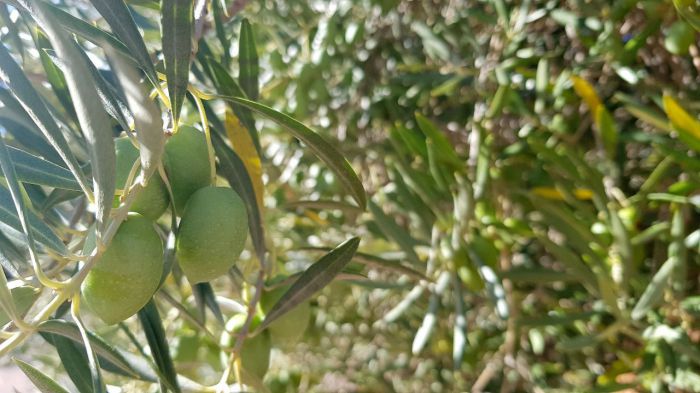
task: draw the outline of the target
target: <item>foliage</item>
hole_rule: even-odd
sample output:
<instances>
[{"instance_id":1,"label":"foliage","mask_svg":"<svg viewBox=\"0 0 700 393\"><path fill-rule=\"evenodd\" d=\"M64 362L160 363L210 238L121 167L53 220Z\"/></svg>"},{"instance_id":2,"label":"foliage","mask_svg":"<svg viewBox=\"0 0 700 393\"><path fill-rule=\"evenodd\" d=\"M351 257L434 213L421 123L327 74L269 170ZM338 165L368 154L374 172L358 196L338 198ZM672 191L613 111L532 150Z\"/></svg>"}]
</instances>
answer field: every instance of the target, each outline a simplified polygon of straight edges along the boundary
<instances>
[{"instance_id":1,"label":"foliage","mask_svg":"<svg viewBox=\"0 0 700 393\"><path fill-rule=\"evenodd\" d=\"M104 0L57 2L0 0L1 139L0 232L0 302L5 318L0 353L28 358L46 339L59 355L42 358L54 371L37 368L37 361L17 362L39 387L61 391L52 378L83 391L100 391L104 382L133 390L226 390L237 379L260 391L619 391L698 391L700 376L698 302L700 123L697 119L700 11L692 1L465 1L246 1ZM190 286L177 263L174 251L179 212L172 208L156 222L166 247L160 288L137 316L108 327L80 304L77 290L148 181L159 178L169 184L162 157L168 136L189 124L205 135L215 185L233 188L246 206L250 242L229 275ZM235 361L244 341L310 301L312 322L299 342L278 344L263 380ZM140 149L140 157L123 184L115 185L113 140L125 132ZM289 287L260 322L260 293ZM225 333L225 320L245 312L247 323ZM237 335L232 348L221 348L220 337ZM115 188L119 205L112 207Z\"/></svg>"}]
</instances>

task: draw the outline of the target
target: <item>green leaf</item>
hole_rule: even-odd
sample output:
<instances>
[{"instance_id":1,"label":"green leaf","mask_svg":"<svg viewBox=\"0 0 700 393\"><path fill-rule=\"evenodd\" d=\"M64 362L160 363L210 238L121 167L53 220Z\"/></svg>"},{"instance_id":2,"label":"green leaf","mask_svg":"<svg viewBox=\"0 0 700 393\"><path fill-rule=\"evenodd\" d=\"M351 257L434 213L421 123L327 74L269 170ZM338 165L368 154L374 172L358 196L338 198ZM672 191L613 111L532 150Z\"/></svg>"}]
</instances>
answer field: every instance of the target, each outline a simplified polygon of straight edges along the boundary
<instances>
[{"instance_id":1,"label":"green leaf","mask_svg":"<svg viewBox=\"0 0 700 393\"><path fill-rule=\"evenodd\" d=\"M110 46L118 50L128 57L133 59L129 49L118 39L111 34L81 19L76 17L65 11L47 2L44 6L46 11L50 13L52 18L70 32L82 37L98 46L103 47ZM17 0L5 0L10 4L19 9L23 8ZM28 10L35 16L34 9Z\"/></svg>"},{"instance_id":2,"label":"green leaf","mask_svg":"<svg viewBox=\"0 0 700 393\"><path fill-rule=\"evenodd\" d=\"M509 309L507 301L505 297L505 292L500 280L492 268L484 262L474 248L474 246L470 243L467 250L470 260L475 264L481 277L485 284L486 290L489 296L495 305L497 314L503 319L507 319L509 314Z\"/></svg>"},{"instance_id":3,"label":"green leaf","mask_svg":"<svg viewBox=\"0 0 700 393\"><path fill-rule=\"evenodd\" d=\"M88 336L92 346L100 359L100 364L106 369L126 375L132 378L149 381L153 381L153 376L143 371L142 368L130 361L126 356L103 339L92 332L88 332ZM58 337L68 339L71 343L82 345L82 341L79 329L74 323L58 319L54 319L43 322L36 329L46 337Z\"/></svg>"},{"instance_id":4,"label":"green leaf","mask_svg":"<svg viewBox=\"0 0 700 393\"><path fill-rule=\"evenodd\" d=\"M161 382L176 393L180 393L180 388L178 384L176 371L171 356L167 338L162 323L159 313L152 298L138 313L138 317L147 340L152 355L160 374L164 378Z\"/></svg>"},{"instance_id":5,"label":"green leaf","mask_svg":"<svg viewBox=\"0 0 700 393\"><path fill-rule=\"evenodd\" d=\"M258 58L254 34L250 22L244 18L241 24L239 43L239 81L240 85L245 92L248 98L252 100L257 100L259 95L259 88L258 84L259 72L259 67Z\"/></svg>"},{"instance_id":6,"label":"green leaf","mask_svg":"<svg viewBox=\"0 0 700 393\"><path fill-rule=\"evenodd\" d=\"M166 77L174 124L178 123L181 109L187 92L192 48L192 37L194 14L194 0L162 0L161 7L161 23L162 45Z\"/></svg>"},{"instance_id":7,"label":"green leaf","mask_svg":"<svg viewBox=\"0 0 700 393\"><path fill-rule=\"evenodd\" d=\"M209 72L210 76L217 91L222 95L236 97L247 98L245 91L242 88L230 75L227 69L209 57L205 62L204 65ZM230 103L231 108L249 133L257 151L258 155L262 157L258 133L255 125L255 121L250 110L248 108Z\"/></svg>"},{"instance_id":8,"label":"green leaf","mask_svg":"<svg viewBox=\"0 0 700 393\"><path fill-rule=\"evenodd\" d=\"M369 209L373 216L375 222L385 236L397 243L401 249L406 255L410 262L417 265L421 265L421 261L416 253L414 248L418 243L407 231L396 223L392 218L385 214L381 207L379 206L371 200L368 203Z\"/></svg>"},{"instance_id":9,"label":"green leaf","mask_svg":"<svg viewBox=\"0 0 700 393\"><path fill-rule=\"evenodd\" d=\"M435 327L437 320L436 314L440 303L440 298L442 294L448 286L450 281L450 275L447 271L443 271L438 278L430 296L428 308L424 317L421 325L416 332L412 345L412 353L417 356L423 349L427 343Z\"/></svg>"},{"instance_id":10,"label":"green leaf","mask_svg":"<svg viewBox=\"0 0 700 393\"><path fill-rule=\"evenodd\" d=\"M224 99L246 107L268 118L284 128L307 145L322 161L328 165L359 206L364 209L367 205L367 198L362 183L350 164L339 151L317 133L302 123L287 115L259 103L244 98L227 96L215 96L218 98Z\"/></svg>"},{"instance_id":11,"label":"green leaf","mask_svg":"<svg viewBox=\"0 0 700 393\"><path fill-rule=\"evenodd\" d=\"M80 191L80 185L69 170L53 163L14 147L8 146L9 155L15 166L16 173L18 180L23 182L62 189Z\"/></svg>"},{"instance_id":12,"label":"green leaf","mask_svg":"<svg viewBox=\"0 0 700 393\"><path fill-rule=\"evenodd\" d=\"M597 129L600 135L601 140L609 159L614 159L617 148L618 135L619 133L617 126L613 118L606 108L602 105L597 107L595 114L595 121Z\"/></svg>"},{"instance_id":13,"label":"green leaf","mask_svg":"<svg viewBox=\"0 0 700 393\"><path fill-rule=\"evenodd\" d=\"M399 274L405 274L420 280L429 280L423 273L401 264L400 261L387 259L377 256L360 252L356 252L353 261L371 267L384 270L392 271ZM332 248L324 247L304 247L303 250L312 250L328 252L332 251Z\"/></svg>"},{"instance_id":14,"label":"green leaf","mask_svg":"<svg viewBox=\"0 0 700 393\"><path fill-rule=\"evenodd\" d=\"M158 84L158 80L155 69L152 62L142 37L126 4L121 0L91 0L91 2L103 17L119 40L124 43L143 70L154 86Z\"/></svg>"},{"instance_id":15,"label":"green leaf","mask_svg":"<svg viewBox=\"0 0 700 393\"><path fill-rule=\"evenodd\" d=\"M16 364L32 382L41 393L69 393L68 390L62 387L56 382L45 374L40 371L29 364L13 357L13 360Z\"/></svg>"},{"instance_id":16,"label":"green leaf","mask_svg":"<svg viewBox=\"0 0 700 393\"><path fill-rule=\"evenodd\" d=\"M40 59L45 72L47 80L51 86L52 90L71 119L77 122L77 118L63 73L58 66L53 60L49 54L53 49L50 44L48 39L42 31L37 29L35 38L37 50L39 51Z\"/></svg>"},{"instance_id":17,"label":"green leaf","mask_svg":"<svg viewBox=\"0 0 700 393\"><path fill-rule=\"evenodd\" d=\"M243 162L233 150L229 147L218 133L214 132L211 135L216 154L219 159L219 167L222 175L228 182L231 187L239 194L246 204L251 237L258 258L265 258L266 248L264 236L264 228L261 214L257 202L254 187Z\"/></svg>"},{"instance_id":18,"label":"green leaf","mask_svg":"<svg viewBox=\"0 0 700 393\"><path fill-rule=\"evenodd\" d=\"M297 200L299 201L288 202L282 206L286 209L296 209L301 208L323 210L336 210L343 211L347 213L361 213L362 209L358 208L357 206L342 202L331 200Z\"/></svg>"},{"instance_id":19,"label":"green leaf","mask_svg":"<svg viewBox=\"0 0 700 393\"><path fill-rule=\"evenodd\" d=\"M145 178L150 180L160 164L164 150L165 140L161 110L155 102L149 98L148 91L141 81L140 72L130 61L114 50L105 50L107 55L133 115L134 127L140 145L139 152L141 160L141 168Z\"/></svg>"},{"instance_id":20,"label":"green leaf","mask_svg":"<svg viewBox=\"0 0 700 393\"><path fill-rule=\"evenodd\" d=\"M48 6L42 1L34 1L34 10L38 21L43 27L59 58L65 65L64 74L82 130L86 140L92 166L93 184L95 192L96 214L98 225L98 232L103 231L112 206L115 190L115 150L109 118L103 107L88 65L83 54L75 41L67 36L63 30L53 18Z\"/></svg>"},{"instance_id":21,"label":"green leaf","mask_svg":"<svg viewBox=\"0 0 700 393\"><path fill-rule=\"evenodd\" d=\"M45 104L43 100L39 95L18 65L13 61L12 57L2 44L0 46L0 79L4 80L7 85L25 110L66 164L76 178L84 192L90 194L90 189L74 155L70 149L64 136Z\"/></svg>"},{"instance_id":22,"label":"green leaf","mask_svg":"<svg viewBox=\"0 0 700 393\"><path fill-rule=\"evenodd\" d=\"M1 296L2 296L3 309L0 313L0 326L3 326L13 319L9 316L13 314L17 317L20 317L26 314L27 312L38 298L41 291L29 286L20 286L14 285L17 281L8 284L4 272L0 272L0 283L3 287L0 287ZM7 306L14 308L15 309L8 312ZM4 290L8 288L8 292Z\"/></svg>"},{"instance_id":23,"label":"green leaf","mask_svg":"<svg viewBox=\"0 0 700 393\"><path fill-rule=\"evenodd\" d=\"M28 225L31 229L32 237L45 246L65 256L67 251L65 246L61 240L46 223L30 210L25 209ZM19 216L15 207L15 202L11 193L5 186L0 185L0 221L18 232L23 233L23 227Z\"/></svg>"},{"instance_id":24,"label":"green leaf","mask_svg":"<svg viewBox=\"0 0 700 393\"><path fill-rule=\"evenodd\" d=\"M100 98L102 104L106 112L119 123L123 130L130 130L129 124L132 116L127 107L111 85L107 82L97 69L84 51L78 50L77 52L82 56L85 64L89 70Z\"/></svg>"},{"instance_id":25,"label":"green leaf","mask_svg":"<svg viewBox=\"0 0 700 393\"><path fill-rule=\"evenodd\" d=\"M81 343L86 354L92 383L92 390L96 393L107 393L107 389L100 369L100 364L98 358L95 353L89 337L88 332L78 315L78 311L76 307L71 307L71 313L76 325L78 328L81 338ZM75 302L71 305L74 306Z\"/></svg>"},{"instance_id":26,"label":"green leaf","mask_svg":"<svg viewBox=\"0 0 700 393\"><path fill-rule=\"evenodd\" d=\"M460 159L454 149L452 144L435 125L427 118L419 113L415 113L415 117L419 127L428 139L432 141L438 154L439 159L444 162L451 165L453 169L460 170L464 167L464 160Z\"/></svg>"},{"instance_id":27,"label":"green leaf","mask_svg":"<svg viewBox=\"0 0 700 393\"><path fill-rule=\"evenodd\" d=\"M216 298L213 288L209 282L199 283L194 285L192 289L193 294L198 307L201 320L203 323L205 320L205 307L210 309L210 310L214 315L217 320L222 326L226 323Z\"/></svg>"},{"instance_id":28,"label":"green leaf","mask_svg":"<svg viewBox=\"0 0 700 393\"><path fill-rule=\"evenodd\" d=\"M44 338L48 341L55 347L62 365L69 377L80 393L94 393L92 386L89 363L85 352L80 344L62 336L54 335L44 335Z\"/></svg>"},{"instance_id":29,"label":"green leaf","mask_svg":"<svg viewBox=\"0 0 700 393\"><path fill-rule=\"evenodd\" d=\"M331 282L337 274L341 272L346 265L350 262L358 247L360 242L359 238L355 237L346 241L324 256L305 270L303 274L297 279L274 306L269 311L259 329L261 330L267 327L274 321L295 307L308 299L313 295Z\"/></svg>"}]
</instances>

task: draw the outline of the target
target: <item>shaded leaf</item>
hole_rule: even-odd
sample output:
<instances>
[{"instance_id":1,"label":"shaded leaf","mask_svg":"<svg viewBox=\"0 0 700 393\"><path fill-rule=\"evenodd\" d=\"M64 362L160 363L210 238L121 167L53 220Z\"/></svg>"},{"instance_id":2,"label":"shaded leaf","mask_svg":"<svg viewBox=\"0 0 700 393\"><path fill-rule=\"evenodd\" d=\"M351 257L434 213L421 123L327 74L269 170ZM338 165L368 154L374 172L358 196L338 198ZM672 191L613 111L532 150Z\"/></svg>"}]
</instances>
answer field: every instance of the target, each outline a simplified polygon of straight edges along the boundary
<instances>
[{"instance_id":1,"label":"shaded leaf","mask_svg":"<svg viewBox=\"0 0 700 393\"><path fill-rule=\"evenodd\" d=\"M124 354L92 332L88 332L89 340L100 360L101 365L106 369L126 375L133 378L149 381L153 380L152 374L144 372L142 368L136 365ZM44 337L62 337L76 344L82 344L82 341L79 329L74 323L58 319L52 319L42 323L36 328L40 333L44 333ZM88 359L85 355L86 365Z\"/></svg>"},{"instance_id":2,"label":"shaded leaf","mask_svg":"<svg viewBox=\"0 0 700 393\"><path fill-rule=\"evenodd\" d=\"M91 2L103 17L119 40L124 43L138 63L145 72L147 76L154 85L158 85L158 81L154 67L140 33L128 8L123 0L91 0Z\"/></svg>"},{"instance_id":3,"label":"shaded leaf","mask_svg":"<svg viewBox=\"0 0 700 393\"><path fill-rule=\"evenodd\" d=\"M62 387L56 382L45 374L40 371L29 364L13 357L13 360L16 364L32 382L41 393L68 393L68 390Z\"/></svg>"},{"instance_id":4,"label":"shaded leaf","mask_svg":"<svg viewBox=\"0 0 700 393\"><path fill-rule=\"evenodd\" d=\"M259 78L259 67L258 58L254 34L250 22L245 17L241 23L239 43L239 82L247 97L253 100L257 100L259 95L258 76Z\"/></svg>"},{"instance_id":5,"label":"shaded leaf","mask_svg":"<svg viewBox=\"0 0 700 393\"><path fill-rule=\"evenodd\" d=\"M115 151L109 118L103 107L88 65L84 56L74 40L68 37L53 17L46 3L37 0L33 7L37 20L41 23L59 58L65 65L64 74L82 130L86 140L91 162L96 206L96 215L99 231L103 230L112 207L115 190Z\"/></svg>"},{"instance_id":6,"label":"shaded leaf","mask_svg":"<svg viewBox=\"0 0 700 393\"><path fill-rule=\"evenodd\" d=\"M268 326L274 321L295 307L308 299L321 289L331 282L334 278L351 260L359 245L360 239L355 237L346 241L324 256L305 270L303 274L297 279L274 306L269 311L259 329L262 330Z\"/></svg>"},{"instance_id":7,"label":"shaded leaf","mask_svg":"<svg viewBox=\"0 0 700 393\"><path fill-rule=\"evenodd\" d=\"M178 384L177 375L171 356L167 338L162 323L158 310L152 298L138 313L138 317L145 334L150 350L160 374L166 379L160 381L175 392L180 392L180 388Z\"/></svg>"},{"instance_id":8,"label":"shaded leaf","mask_svg":"<svg viewBox=\"0 0 700 393\"><path fill-rule=\"evenodd\" d=\"M236 97L232 97L216 96L219 98L225 99L248 108L268 118L284 128L297 138L304 142L322 161L328 165L338 178L346 190L351 195L361 208L365 208L367 204L367 200L365 191L359 178L348 161L343 156L341 153L317 133L300 122L287 115L259 103L242 98Z\"/></svg>"},{"instance_id":9,"label":"shaded leaf","mask_svg":"<svg viewBox=\"0 0 700 393\"><path fill-rule=\"evenodd\" d=\"M59 188L69 190L80 191L80 185L69 170L53 163L14 147L8 146L9 153L10 157L14 164L17 177L19 181L50 187Z\"/></svg>"},{"instance_id":10,"label":"shaded leaf","mask_svg":"<svg viewBox=\"0 0 700 393\"><path fill-rule=\"evenodd\" d=\"M414 248L418 243L405 229L401 227L376 204L371 199L368 204L369 209L373 216L376 223L384 234L386 236L397 243L403 252L406 253L408 260L414 264L420 265L421 263L420 259L416 253Z\"/></svg>"},{"instance_id":11,"label":"shaded leaf","mask_svg":"<svg viewBox=\"0 0 700 393\"><path fill-rule=\"evenodd\" d=\"M33 87L19 66L12 60L12 56L7 51L4 46L0 44L0 79L4 80L7 85L20 103L26 112L32 119L52 146L58 153L81 185L84 192L90 193L90 188L88 185L75 157L70 149L66 140L54 119L42 99Z\"/></svg>"},{"instance_id":12,"label":"shaded leaf","mask_svg":"<svg viewBox=\"0 0 700 393\"><path fill-rule=\"evenodd\" d=\"M162 48L169 95L174 125L178 123L181 109L187 92L192 48L192 36L194 16L194 2L190 0L161 0L161 22Z\"/></svg>"}]
</instances>

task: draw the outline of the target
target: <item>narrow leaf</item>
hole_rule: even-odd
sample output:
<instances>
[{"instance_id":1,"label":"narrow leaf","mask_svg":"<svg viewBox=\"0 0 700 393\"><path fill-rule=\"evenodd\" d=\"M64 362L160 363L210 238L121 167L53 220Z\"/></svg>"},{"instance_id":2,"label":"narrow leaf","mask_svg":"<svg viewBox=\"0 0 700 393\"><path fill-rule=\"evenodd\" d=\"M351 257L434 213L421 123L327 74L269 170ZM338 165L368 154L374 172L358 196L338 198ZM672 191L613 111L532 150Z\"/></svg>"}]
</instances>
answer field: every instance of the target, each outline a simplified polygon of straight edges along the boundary
<instances>
[{"instance_id":1,"label":"narrow leaf","mask_svg":"<svg viewBox=\"0 0 700 393\"><path fill-rule=\"evenodd\" d=\"M74 155L71 151L60 129L42 99L34 88L21 69L13 60L11 56L4 46L0 44L0 77L7 85L25 110L66 164L81 185L84 192L89 196L91 191Z\"/></svg>"},{"instance_id":2,"label":"narrow leaf","mask_svg":"<svg viewBox=\"0 0 700 393\"><path fill-rule=\"evenodd\" d=\"M226 132L233 149L242 161L251 180L255 194L258 208L262 214L264 207L263 202L264 190L264 186L262 178L262 164L254 142L249 133L242 125L238 118L228 109L225 114L225 118Z\"/></svg>"},{"instance_id":3,"label":"narrow leaf","mask_svg":"<svg viewBox=\"0 0 700 393\"><path fill-rule=\"evenodd\" d=\"M592 85L586 80L578 76L571 76L571 80L573 84L574 89L578 96L582 98L586 103L591 113L595 113L599 105L601 105L601 101Z\"/></svg>"},{"instance_id":4,"label":"narrow leaf","mask_svg":"<svg viewBox=\"0 0 700 393\"><path fill-rule=\"evenodd\" d=\"M369 254L360 252L356 252L353 261L372 267L385 270L393 271L400 274L405 274L420 280L429 280L425 275L418 271L409 267L403 265L397 260L392 260ZM315 250L327 252L333 251L331 248L323 247L306 247L302 250Z\"/></svg>"},{"instance_id":5,"label":"narrow leaf","mask_svg":"<svg viewBox=\"0 0 700 393\"><path fill-rule=\"evenodd\" d=\"M67 389L64 388L48 376L29 364L14 357L13 360L16 364L32 382L41 393L69 393Z\"/></svg>"},{"instance_id":6,"label":"narrow leaf","mask_svg":"<svg viewBox=\"0 0 700 393\"><path fill-rule=\"evenodd\" d=\"M245 92L248 98L252 100L257 100L259 95L258 76L259 78L259 66L256 45L253 30L249 21L243 18L241 25L239 44L239 70L240 68L239 82L242 88Z\"/></svg>"},{"instance_id":7,"label":"narrow leaf","mask_svg":"<svg viewBox=\"0 0 700 393\"><path fill-rule=\"evenodd\" d=\"M208 72L217 91L220 95L236 97L247 98L245 91L242 88L230 74L228 70L211 58L204 59L203 65ZM248 108L229 103L234 112L248 131L260 156L262 151L260 145L259 138L254 119L251 112Z\"/></svg>"},{"instance_id":8,"label":"narrow leaf","mask_svg":"<svg viewBox=\"0 0 700 393\"><path fill-rule=\"evenodd\" d=\"M63 253L65 252L65 247L60 240L45 223L32 214L25 202L24 191L17 179L15 168L4 140L0 137L0 167L10 191L0 185L0 221L4 222L20 232L24 233L26 237L26 243L31 253L32 258L35 262L38 255L35 248L35 237L41 242ZM36 236L38 231L39 236Z\"/></svg>"},{"instance_id":9,"label":"narrow leaf","mask_svg":"<svg viewBox=\"0 0 700 393\"><path fill-rule=\"evenodd\" d=\"M115 150L108 116L101 104L101 100L95 88L95 83L81 50L73 39L69 38L55 20L44 2L35 0L33 9L38 20L44 29L61 61L66 65L64 73L82 131L86 138L92 167L93 183L95 192L96 214L99 231L103 230L112 206L115 189Z\"/></svg>"},{"instance_id":10,"label":"narrow leaf","mask_svg":"<svg viewBox=\"0 0 700 393\"><path fill-rule=\"evenodd\" d=\"M178 123L181 109L187 92L192 46L192 37L194 14L194 2L190 0L162 0L161 7L161 23L162 47L169 94L174 125Z\"/></svg>"},{"instance_id":11,"label":"narrow leaf","mask_svg":"<svg viewBox=\"0 0 700 393\"><path fill-rule=\"evenodd\" d=\"M180 389L177 379L177 375L170 353L168 342L157 307L152 299L138 312L138 317L145 334L150 350L160 374L166 379L162 382L170 389L177 393L179 393Z\"/></svg>"},{"instance_id":12,"label":"narrow leaf","mask_svg":"<svg viewBox=\"0 0 700 393\"><path fill-rule=\"evenodd\" d=\"M89 339L97 355L99 356L101 365L106 368L110 367L115 370L119 370L119 372L132 378L144 380L152 380L152 376L145 373L123 354L100 337L91 332L88 332ZM48 334L52 337L58 336L67 339L76 344L82 343L80 332L78 328L74 323L56 319L52 319L40 324L37 329L41 333Z\"/></svg>"},{"instance_id":13,"label":"narrow leaf","mask_svg":"<svg viewBox=\"0 0 700 393\"><path fill-rule=\"evenodd\" d=\"M270 310L267 314L259 330L261 330L268 326L274 321L298 305L305 301L332 281L337 274L341 272L346 265L350 262L359 245L360 239L356 237L348 240L340 245L332 251L324 256L305 270L303 274L297 279L274 306Z\"/></svg>"},{"instance_id":14,"label":"narrow leaf","mask_svg":"<svg viewBox=\"0 0 700 393\"><path fill-rule=\"evenodd\" d=\"M147 76L154 85L158 84L156 72L143 40L142 35L139 31L129 10L123 0L90 0L98 11L103 17L119 40L124 43L138 63L145 72Z\"/></svg>"},{"instance_id":15,"label":"narrow leaf","mask_svg":"<svg viewBox=\"0 0 700 393\"><path fill-rule=\"evenodd\" d=\"M368 205L376 223L384 235L391 240L395 241L406 255L409 261L414 264L420 265L421 263L420 259L416 253L414 248L418 243L405 229L400 226L389 216L377 204L370 200Z\"/></svg>"},{"instance_id":16,"label":"narrow leaf","mask_svg":"<svg viewBox=\"0 0 700 393\"><path fill-rule=\"evenodd\" d=\"M18 180L28 183L45 186L70 190L80 191L80 185L69 170L53 163L16 148L9 146L8 147L10 157L14 164Z\"/></svg>"},{"instance_id":17,"label":"narrow leaf","mask_svg":"<svg viewBox=\"0 0 700 393\"><path fill-rule=\"evenodd\" d=\"M195 284L193 287L193 293L200 312L200 316L203 323L205 320L205 307L209 309L214 315L218 322L224 325L225 321L217 300L213 288L209 282Z\"/></svg>"},{"instance_id":18,"label":"narrow leaf","mask_svg":"<svg viewBox=\"0 0 700 393\"><path fill-rule=\"evenodd\" d=\"M264 105L258 103L244 98L234 97L216 96L246 107L268 118L284 128L307 145L322 161L328 165L359 206L364 209L367 205L366 193L360 180L350 164L339 151L317 133L302 123L289 116Z\"/></svg>"}]
</instances>

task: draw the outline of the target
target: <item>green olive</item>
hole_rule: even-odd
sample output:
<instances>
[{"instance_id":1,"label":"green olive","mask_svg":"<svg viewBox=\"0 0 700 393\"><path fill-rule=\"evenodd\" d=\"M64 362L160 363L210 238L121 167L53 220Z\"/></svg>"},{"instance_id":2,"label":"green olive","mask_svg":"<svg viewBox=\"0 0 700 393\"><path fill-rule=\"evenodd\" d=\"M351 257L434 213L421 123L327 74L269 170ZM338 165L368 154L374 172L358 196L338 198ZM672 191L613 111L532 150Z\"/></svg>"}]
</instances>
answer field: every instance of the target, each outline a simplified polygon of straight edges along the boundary
<instances>
[{"instance_id":1,"label":"green olive","mask_svg":"<svg viewBox=\"0 0 700 393\"><path fill-rule=\"evenodd\" d=\"M242 382L248 384L245 374L250 374L262 380L269 367L271 346L270 334L266 329L258 334L252 337L248 336L243 343L240 352L241 365L244 370ZM235 343L236 335L243 326L247 318L246 314L237 314L228 321L226 325L226 330L222 336L220 342L221 346L225 348L232 348ZM253 332L262 321L257 314L253 319L249 328L249 332ZM228 361L228 356L224 356L222 360Z\"/></svg>"},{"instance_id":2,"label":"green olive","mask_svg":"<svg viewBox=\"0 0 700 393\"><path fill-rule=\"evenodd\" d=\"M669 52L676 55L687 55L689 48L695 41L695 30L687 23L681 20L679 20L671 25L666 32L666 36L664 41L664 45Z\"/></svg>"},{"instance_id":3,"label":"green olive","mask_svg":"<svg viewBox=\"0 0 700 393\"><path fill-rule=\"evenodd\" d=\"M179 264L188 280L193 284L212 280L224 274L235 264L245 245L248 232L248 220L245 205L237 193L230 188L210 186L200 189L191 196L186 206L180 223L176 245L176 256Z\"/></svg>"},{"instance_id":4,"label":"green olive","mask_svg":"<svg viewBox=\"0 0 700 393\"><path fill-rule=\"evenodd\" d=\"M160 237L154 228L152 221L140 215L131 213L121 225L106 250L87 276L82 285L82 291L85 302L92 311L107 324L114 324L124 320L134 314L147 303L157 289L163 270L163 245Z\"/></svg>"},{"instance_id":5,"label":"green olive","mask_svg":"<svg viewBox=\"0 0 700 393\"><path fill-rule=\"evenodd\" d=\"M154 174L150 179L147 186L140 193L131 206L131 211L136 212L150 219L155 220L159 218L168 207L169 200L167 190L162 180L158 174ZM131 142L128 137L123 137L115 139L116 153L116 181L117 189L123 190L131 170L135 162L140 159L139 151ZM118 206L119 202L119 198L115 197L114 207Z\"/></svg>"},{"instance_id":6,"label":"green olive","mask_svg":"<svg viewBox=\"0 0 700 393\"><path fill-rule=\"evenodd\" d=\"M173 193L174 205L178 214L182 214L187 202L191 195L201 188L211 185L211 166L209 161L208 150L205 135L191 126L181 126L176 134L171 136L165 145L164 164Z\"/></svg>"},{"instance_id":7,"label":"green olive","mask_svg":"<svg viewBox=\"0 0 700 393\"><path fill-rule=\"evenodd\" d=\"M311 314L311 310L309 302L303 302L270 324L268 328L270 332L273 344L277 346L281 346L293 344L299 341L304 334L308 326ZM289 287L288 286L274 289L263 293L261 299L261 308L264 313L268 313L281 297L285 294Z\"/></svg>"}]
</instances>

